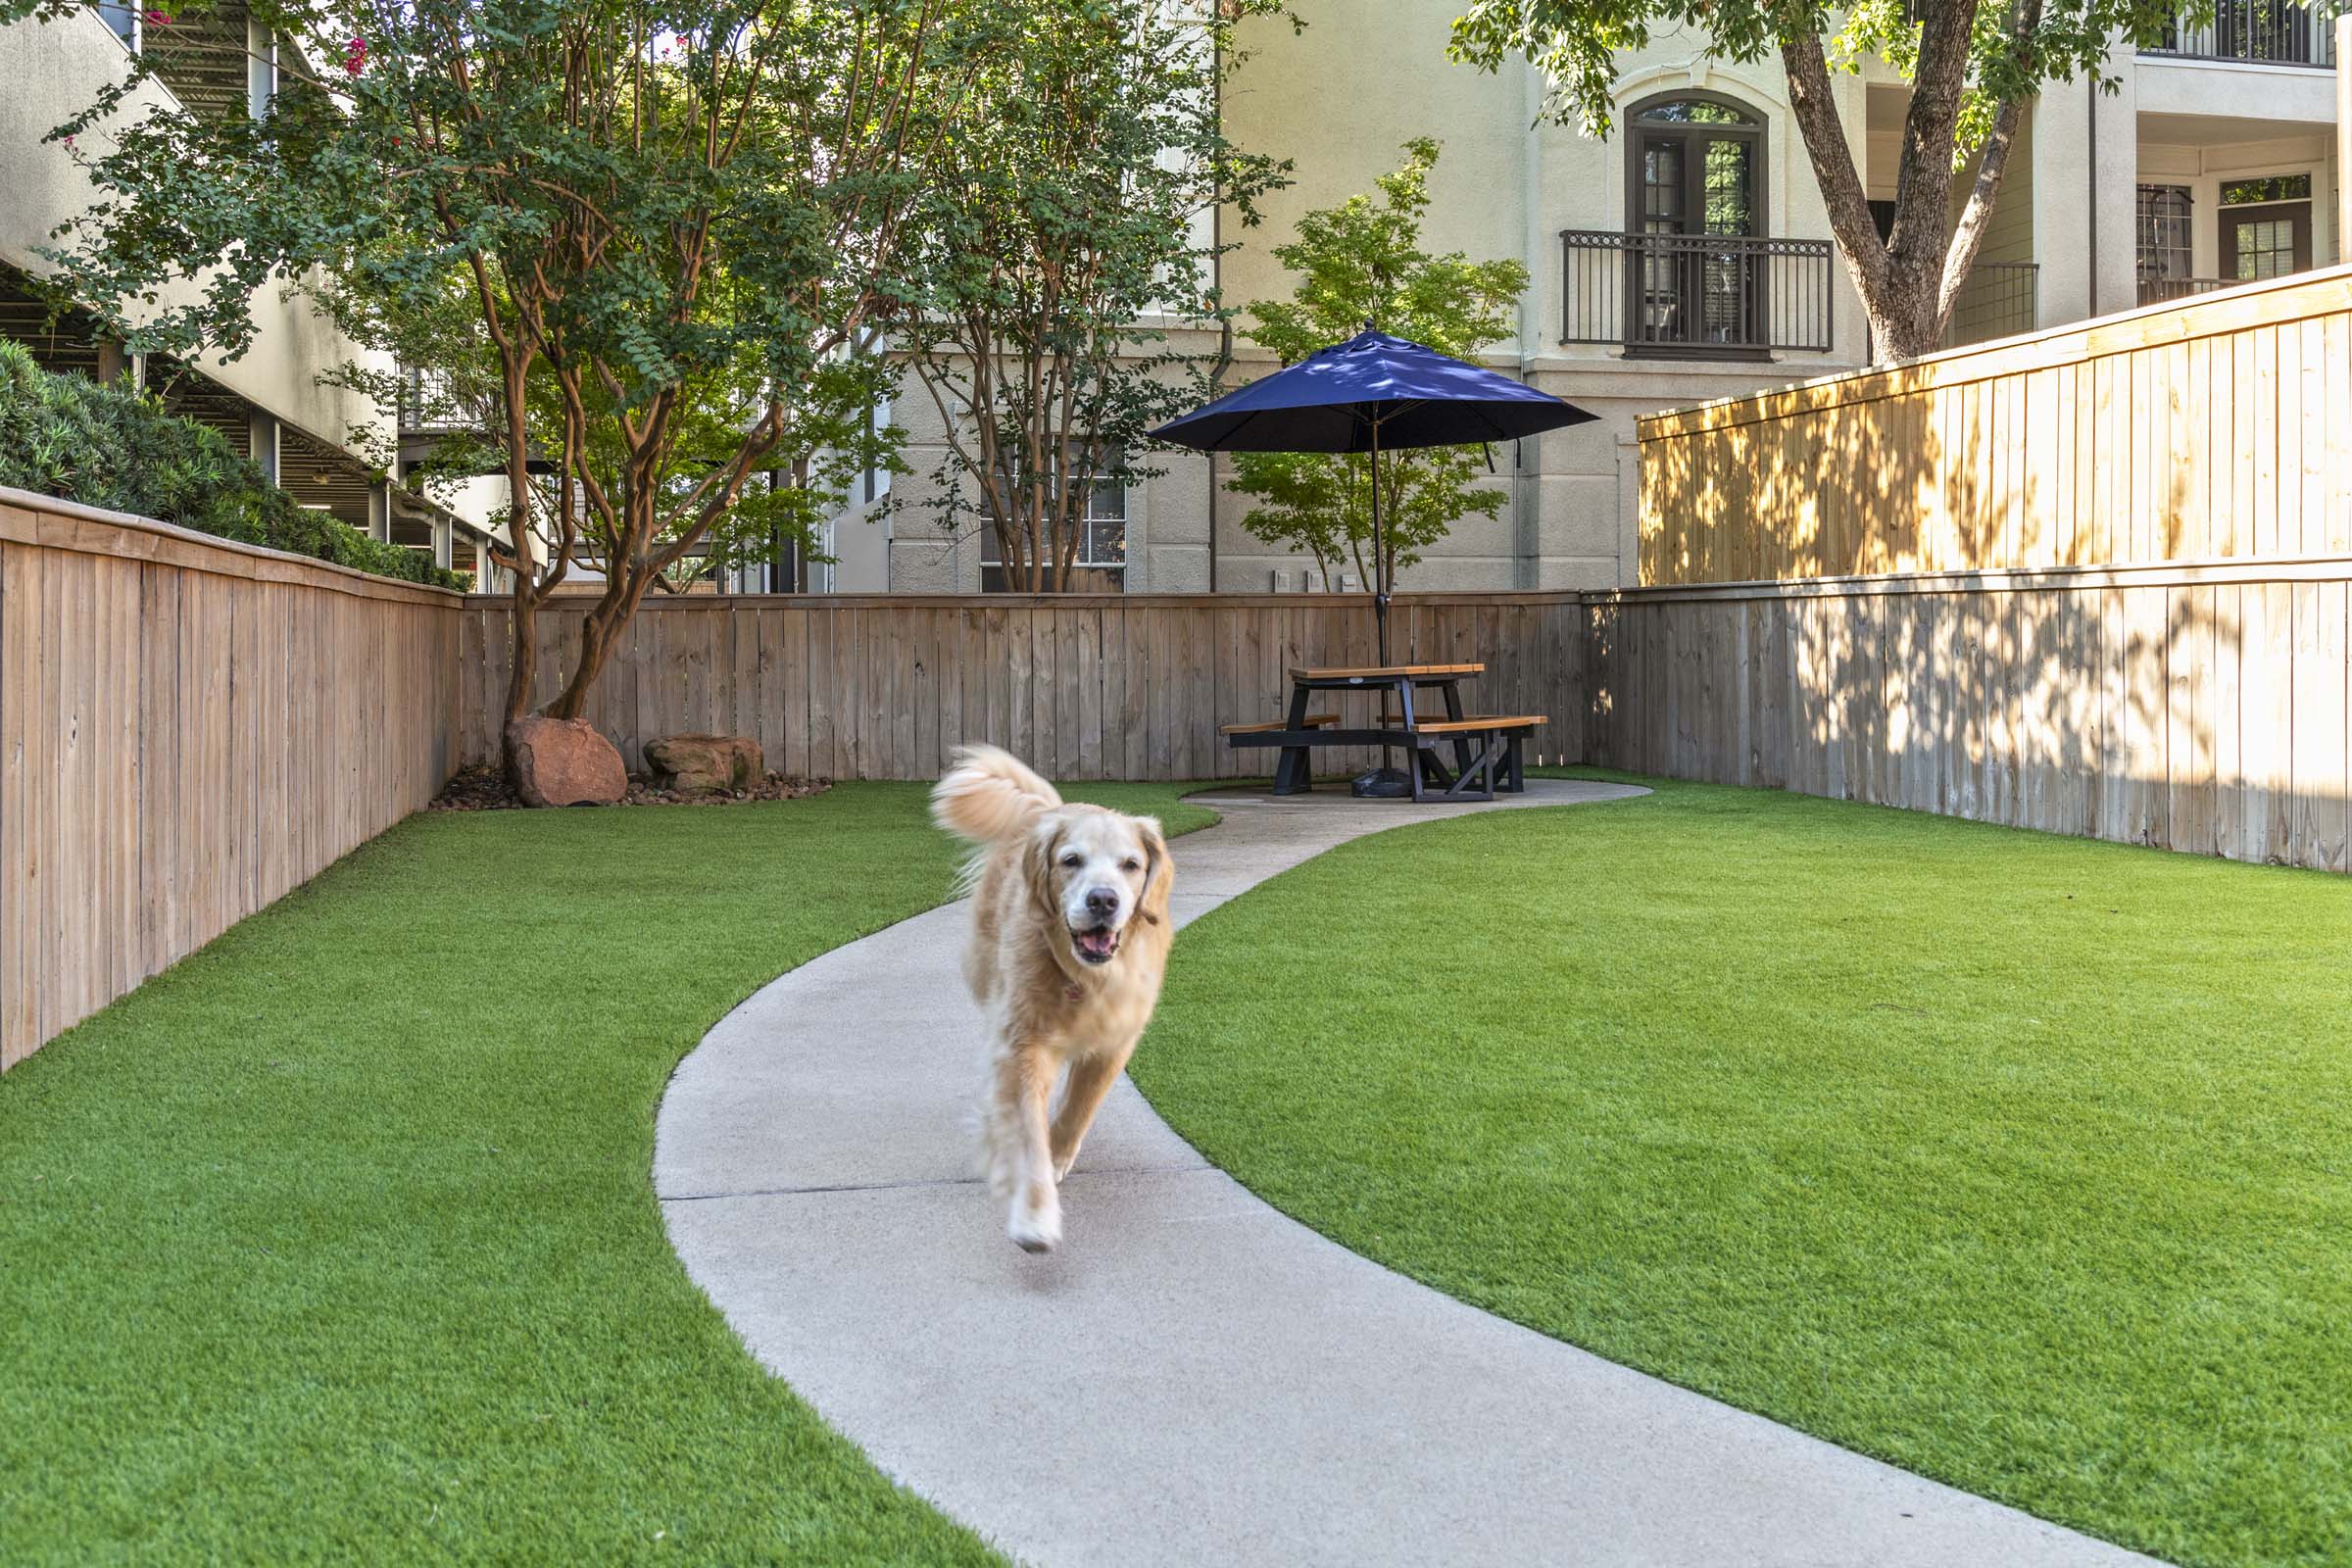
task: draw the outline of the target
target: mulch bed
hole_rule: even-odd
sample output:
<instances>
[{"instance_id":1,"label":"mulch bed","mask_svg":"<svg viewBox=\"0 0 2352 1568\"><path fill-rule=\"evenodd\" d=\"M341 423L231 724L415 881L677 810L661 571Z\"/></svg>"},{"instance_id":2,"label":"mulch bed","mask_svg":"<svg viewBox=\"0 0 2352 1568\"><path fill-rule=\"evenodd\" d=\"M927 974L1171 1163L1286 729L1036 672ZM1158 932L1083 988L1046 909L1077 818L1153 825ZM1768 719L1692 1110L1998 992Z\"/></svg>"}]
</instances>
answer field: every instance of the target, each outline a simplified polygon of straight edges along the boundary
<instances>
[{"instance_id":1,"label":"mulch bed","mask_svg":"<svg viewBox=\"0 0 2352 1568\"><path fill-rule=\"evenodd\" d=\"M769 772L759 786L749 790L687 793L657 788L647 775L630 775L628 792L621 806L721 806L753 801L791 800L816 795L832 787L830 778L808 778ZM501 768L493 764L477 763L461 768L429 805L429 810L458 811L528 808L511 789Z\"/></svg>"}]
</instances>

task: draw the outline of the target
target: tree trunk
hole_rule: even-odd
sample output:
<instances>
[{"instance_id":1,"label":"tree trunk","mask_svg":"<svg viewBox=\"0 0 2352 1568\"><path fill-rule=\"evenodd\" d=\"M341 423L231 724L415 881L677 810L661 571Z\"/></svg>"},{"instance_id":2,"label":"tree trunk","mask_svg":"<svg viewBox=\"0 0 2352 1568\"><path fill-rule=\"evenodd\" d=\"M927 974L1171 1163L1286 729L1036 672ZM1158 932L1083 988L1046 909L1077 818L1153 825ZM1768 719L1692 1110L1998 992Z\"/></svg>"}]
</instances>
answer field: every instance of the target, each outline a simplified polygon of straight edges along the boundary
<instances>
[{"instance_id":1,"label":"tree trunk","mask_svg":"<svg viewBox=\"0 0 2352 1568\"><path fill-rule=\"evenodd\" d=\"M509 725L526 714L535 678L535 598L520 573L515 573L515 586L510 597L512 639L511 676L503 721Z\"/></svg>"},{"instance_id":2,"label":"tree trunk","mask_svg":"<svg viewBox=\"0 0 2352 1568\"><path fill-rule=\"evenodd\" d=\"M1969 34L1977 8L1973 0L1950 0L1929 8L1902 146L1894 224L1886 240L1881 241L1836 101L1819 33L1804 31L1783 38L1782 51L1792 108L1840 253L1871 325L1875 359L1912 359L1934 351L1942 333L1946 304L1945 280L1953 249L1946 236L1956 118L1966 78ZM1997 190L2005 143L1996 162L1987 148L1991 186L1972 194L1971 212L1982 195L1986 213ZM1975 254L1972 241L1960 276Z\"/></svg>"},{"instance_id":3,"label":"tree trunk","mask_svg":"<svg viewBox=\"0 0 2352 1568\"><path fill-rule=\"evenodd\" d=\"M579 662L563 692L545 710L548 716L566 719L581 717L587 695L607 665L621 631L630 623L644 593L657 573L640 567L628 568L608 561L608 588L583 620Z\"/></svg>"},{"instance_id":4,"label":"tree trunk","mask_svg":"<svg viewBox=\"0 0 2352 1568\"><path fill-rule=\"evenodd\" d=\"M1791 102L1838 244L1871 325L1875 360L1914 359L1937 349L1990 222L2028 100L2013 97L2000 104L1958 222L1949 223L1957 118L1966 84L1977 0L1946 0L1925 8L1920 49L1898 169L1895 218L1886 240L1880 240L1833 96L1819 34L1804 31L1781 40ZM2030 52L2042 14L2043 0L2015 0L2006 24L2012 48Z\"/></svg>"}]
</instances>

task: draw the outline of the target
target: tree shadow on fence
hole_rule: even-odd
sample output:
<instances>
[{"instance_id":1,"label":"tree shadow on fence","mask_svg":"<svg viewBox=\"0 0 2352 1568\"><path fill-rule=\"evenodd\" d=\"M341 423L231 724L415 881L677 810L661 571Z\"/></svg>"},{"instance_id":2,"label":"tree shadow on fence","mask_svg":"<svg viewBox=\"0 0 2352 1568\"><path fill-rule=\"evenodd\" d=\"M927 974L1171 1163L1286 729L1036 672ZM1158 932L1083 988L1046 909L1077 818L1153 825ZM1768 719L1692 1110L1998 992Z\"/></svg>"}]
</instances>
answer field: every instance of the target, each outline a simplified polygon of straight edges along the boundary
<instances>
[{"instance_id":1,"label":"tree shadow on fence","mask_svg":"<svg viewBox=\"0 0 2352 1568\"><path fill-rule=\"evenodd\" d=\"M2020 572L2092 564L2097 551L2121 547L2130 561L2165 562L2212 535L2218 511L2210 462L2137 441L2129 474L2035 463L2032 440L2007 451L1986 444L1998 432L2027 428L2034 385L2016 391L1963 389L1947 411L1860 416L1850 410L1739 426L1648 444L1643 465L1645 587L1595 605L1589 632L1588 754L1594 762L1677 776L1767 786L2249 860L2347 869L2349 560L2330 569L2170 565L2105 572ZM2079 506L2120 496L2145 512L2087 530ZM1703 572L1779 584L1668 587ZM2258 540L2266 530L2223 518L2228 540ZM1965 572L1966 576L1867 580L1886 572ZM1690 496L1683 525L1656 510ZM1823 437L1802 466L1793 461L1805 433Z\"/></svg>"}]
</instances>

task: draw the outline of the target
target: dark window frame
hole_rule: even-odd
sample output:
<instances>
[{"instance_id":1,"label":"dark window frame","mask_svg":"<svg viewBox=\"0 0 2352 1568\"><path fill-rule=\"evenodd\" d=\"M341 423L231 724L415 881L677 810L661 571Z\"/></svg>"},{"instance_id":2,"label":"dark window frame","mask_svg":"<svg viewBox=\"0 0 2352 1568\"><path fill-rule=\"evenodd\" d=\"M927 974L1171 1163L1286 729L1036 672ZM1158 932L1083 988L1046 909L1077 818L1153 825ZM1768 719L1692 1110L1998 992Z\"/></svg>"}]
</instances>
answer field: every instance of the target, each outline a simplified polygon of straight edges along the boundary
<instances>
[{"instance_id":1,"label":"dark window frame","mask_svg":"<svg viewBox=\"0 0 2352 1568\"><path fill-rule=\"evenodd\" d=\"M1128 572L1133 485L1124 453L1114 447L1112 460L1103 465L1112 471L1098 473L1090 485L1088 497L1077 521L1081 532L1081 551L1071 567L1072 575L1090 586L1075 587L1072 592L1126 592ZM983 593L1027 592L1005 586L1005 565L997 557L997 541L993 528L983 525L979 531ZM1116 559L1098 548L1101 524L1116 524ZM1117 495L1117 513L1098 512L1098 505L1109 492Z\"/></svg>"},{"instance_id":2,"label":"dark window frame","mask_svg":"<svg viewBox=\"0 0 2352 1568\"><path fill-rule=\"evenodd\" d=\"M2257 279L2239 277L2238 222L2281 220L2289 222L2291 235L2290 271L2273 276L2300 274L2313 268L2314 202L2311 194L2317 183L2308 170L2221 182L2217 207L2217 269L2225 286ZM2242 197L2260 192L2252 201ZM2287 194L2299 189L2302 195Z\"/></svg>"},{"instance_id":3,"label":"dark window frame","mask_svg":"<svg viewBox=\"0 0 2352 1568\"><path fill-rule=\"evenodd\" d=\"M2135 271L2139 283L2184 281L2194 276L2193 217L2193 190L2189 185L2163 181L2138 182L2135 193ZM2167 257L2178 257L2178 270L2168 269Z\"/></svg>"},{"instance_id":4,"label":"dark window frame","mask_svg":"<svg viewBox=\"0 0 2352 1568\"><path fill-rule=\"evenodd\" d=\"M2312 270L2313 240L2312 203L2306 200L2229 205L2220 209L2218 220L2217 258L2224 286L2264 279L2239 276L2238 223L2246 221L2285 220L2290 226L2290 267L2288 272L2269 274L2273 277L2296 275Z\"/></svg>"},{"instance_id":5,"label":"dark window frame","mask_svg":"<svg viewBox=\"0 0 2352 1568\"><path fill-rule=\"evenodd\" d=\"M1747 101L1711 89L1674 88L1647 95L1625 109L1626 146L1623 200L1627 234L1646 235L1645 172L1649 143L1671 137L1680 143L1682 190L1685 209L1683 237L1705 237L1705 143L1716 140L1739 141L1749 147L1750 212L1746 239L1769 237L1769 115ZM1652 341L1628 341L1628 356L1645 358L1771 361L1773 352L1765 345ZM1651 111L1684 101L1709 104L1738 114L1740 122L1654 120ZM1627 312L1644 310L1648 290L1639 249L1628 251ZM1760 270L1750 286L1755 295L1747 308L1758 322L1767 318Z\"/></svg>"},{"instance_id":6,"label":"dark window frame","mask_svg":"<svg viewBox=\"0 0 2352 1568\"><path fill-rule=\"evenodd\" d=\"M1745 141L1751 145L1752 196L1751 238L1768 235L1769 120L1756 107L1741 100L1712 90L1677 89L1650 95L1626 109L1624 122L1628 130L1625 175L1625 209L1628 232L1642 234L1645 142L1670 135L1687 143L1720 139ZM1652 121L1646 118L1650 110L1678 102L1703 102L1745 116L1743 123ZM1684 195L1691 213L1699 215L1700 228L1687 232L1704 233L1704 157L1691 158L1687 145L1683 157Z\"/></svg>"}]
</instances>

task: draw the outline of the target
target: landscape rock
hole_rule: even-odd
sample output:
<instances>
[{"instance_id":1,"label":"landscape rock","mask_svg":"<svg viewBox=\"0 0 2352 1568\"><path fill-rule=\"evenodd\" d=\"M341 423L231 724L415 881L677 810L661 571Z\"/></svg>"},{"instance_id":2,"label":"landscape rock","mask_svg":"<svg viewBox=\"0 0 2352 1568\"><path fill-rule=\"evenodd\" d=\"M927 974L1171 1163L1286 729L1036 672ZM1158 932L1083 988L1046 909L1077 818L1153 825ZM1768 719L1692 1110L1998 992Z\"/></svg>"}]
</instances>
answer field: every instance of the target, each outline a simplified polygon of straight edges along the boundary
<instances>
[{"instance_id":1,"label":"landscape rock","mask_svg":"<svg viewBox=\"0 0 2352 1568\"><path fill-rule=\"evenodd\" d=\"M745 737L696 733L671 736L648 742L643 752L656 787L680 792L740 791L753 789L765 779L764 757L758 741Z\"/></svg>"},{"instance_id":2,"label":"landscape rock","mask_svg":"<svg viewBox=\"0 0 2352 1568\"><path fill-rule=\"evenodd\" d=\"M628 778L619 753L592 724L582 719L560 719L535 715L513 722L507 730L516 792L528 807L617 804L628 791Z\"/></svg>"}]
</instances>

